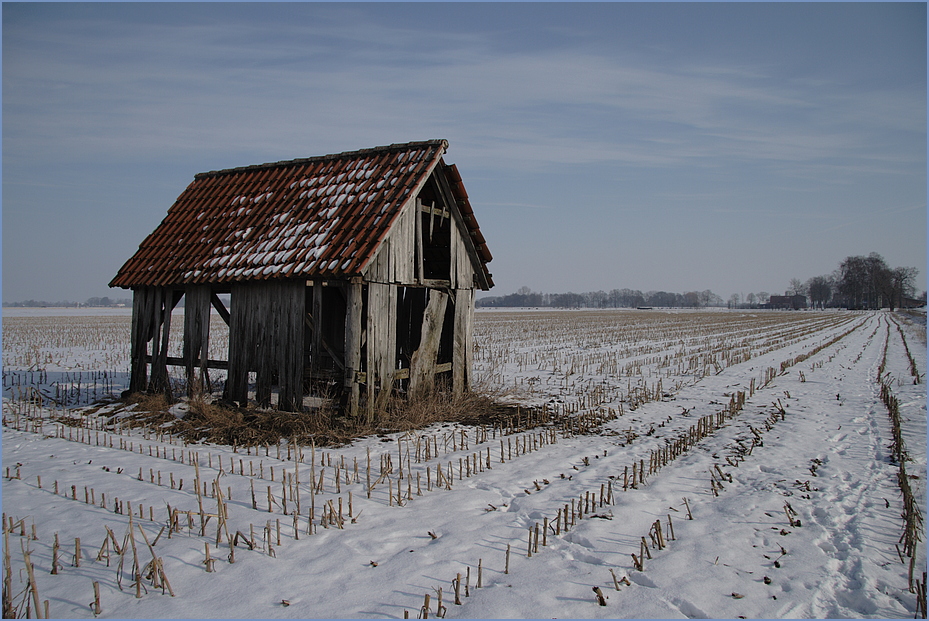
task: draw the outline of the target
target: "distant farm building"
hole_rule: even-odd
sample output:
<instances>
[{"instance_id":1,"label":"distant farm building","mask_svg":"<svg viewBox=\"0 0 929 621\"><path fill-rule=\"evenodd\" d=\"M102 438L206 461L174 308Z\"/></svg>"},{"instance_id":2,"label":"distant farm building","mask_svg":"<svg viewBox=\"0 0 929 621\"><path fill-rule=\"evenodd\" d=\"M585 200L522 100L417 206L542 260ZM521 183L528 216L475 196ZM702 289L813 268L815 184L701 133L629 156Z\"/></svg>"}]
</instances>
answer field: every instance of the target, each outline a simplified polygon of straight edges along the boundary
<instances>
[{"instance_id":1,"label":"distant farm building","mask_svg":"<svg viewBox=\"0 0 929 621\"><path fill-rule=\"evenodd\" d=\"M169 391L167 365L185 366L188 391L208 380L207 368L227 369L224 399L244 405L249 399L250 372L255 384L254 400L259 406L301 411L305 396L337 397L348 412L374 414L392 394L408 395L429 392L438 382L457 394L469 388L471 377L472 325L475 289L488 290L494 285L486 264L492 260L456 166L443 162L447 141L431 140L197 174L157 228L142 243L109 285L133 290L130 391ZM227 360L208 360L211 306L230 327ZM183 356L168 357L171 311L184 299ZM229 294L229 309L219 296Z\"/></svg>"},{"instance_id":2,"label":"distant farm building","mask_svg":"<svg viewBox=\"0 0 929 621\"><path fill-rule=\"evenodd\" d=\"M766 306L767 308L776 309L799 310L807 308L807 298L803 295L789 295L781 296L771 295L769 301L769 302Z\"/></svg>"}]
</instances>

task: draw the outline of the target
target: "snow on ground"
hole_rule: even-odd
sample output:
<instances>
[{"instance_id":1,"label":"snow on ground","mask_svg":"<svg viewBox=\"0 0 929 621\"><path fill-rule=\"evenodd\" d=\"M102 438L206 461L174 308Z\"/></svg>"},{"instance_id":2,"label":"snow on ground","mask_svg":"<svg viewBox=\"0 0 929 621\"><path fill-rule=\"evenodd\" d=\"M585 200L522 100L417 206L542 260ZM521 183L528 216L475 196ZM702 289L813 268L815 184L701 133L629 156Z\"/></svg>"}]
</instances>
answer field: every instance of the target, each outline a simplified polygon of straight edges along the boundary
<instances>
[{"instance_id":1,"label":"snow on ground","mask_svg":"<svg viewBox=\"0 0 929 621\"><path fill-rule=\"evenodd\" d=\"M918 507L925 507L926 441L925 328L889 313L797 313L785 325L775 322L738 337L746 314L713 313L713 321L732 322L712 337L751 354L743 360L730 353L707 373L712 357L685 336L658 349L680 352L676 375L666 368L660 400L620 404L617 395L634 384L622 371L636 356L613 360L571 331L550 335L552 344L510 346L510 359L493 362L485 351L496 346L480 322L517 321L531 332L533 317L560 317L559 313L482 313L477 314L478 365L503 386L516 386L509 398L589 411L621 413L593 435L571 435L550 426L501 436L499 431L437 425L419 432L421 450L427 437L439 454L417 455L415 436L370 437L339 449L303 449L302 461L289 460L286 446L247 451L212 445L183 446L152 434L83 430L45 423L39 432L22 431L27 415L44 413L7 386L4 395L3 512L17 524L8 537L15 605L25 600L24 548L31 552L39 598L55 617L92 617L93 581L100 583L101 617L152 618L229 617L254 618L419 617L428 594L430 618L437 614L439 588L448 618L706 618L913 617L917 598L908 588L909 558L900 556L903 502L891 451L891 420L880 396L879 370L899 401L911 486ZM622 490L630 468L689 432L699 419L722 412L739 392L746 394L742 411L632 489ZM96 560L110 528L121 547L130 528L129 517L114 511L117 499L135 512L133 531L140 566L159 556L175 596L143 576L137 598L129 550L120 574L118 554ZM215 479L228 499L228 531L254 537L255 550L239 542L230 564L228 542L212 517L201 536L193 457L209 493L202 500L205 513L218 513L211 486ZM293 497L282 510L283 472L300 479L301 517L294 537ZM374 482L388 454L394 471L367 493L365 468L370 451ZM656 385L661 356L652 353L639 378L646 387ZM168 505L185 511L179 532L167 533ZM324 505L337 513L341 502L344 526L319 524ZM530 533L548 519L551 528L528 556ZM919 543L913 577L921 581L926 564L925 543ZM583 354L572 374L554 366L570 353ZM437 465L454 480L441 490L436 484ZM602 317L575 311L571 322L603 321ZM322 473L324 490L313 497L309 481ZM52 576L55 534L60 542L58 573ZM642 569L635 569L633 556L643 553L643 537L648 546ZM74 567L74 538L82 543L81 567ZM306 534L310 501L315 508L314 532ZM904 337L922 383L915 385ZM209 573L204 562L207 543L215 560ZM333 466L345 463L337 491ZM656 520L660 523L665 546L657 546ZM95 504L84 503L85 489L94 490ZM600 606L594 588L599 588L607 606ZM584 397L599 384L597 400ZM460 575L458 606L453 581ZM643 343L658 338L640 332ZM275 502L268 512L268 488Z\"/></svg>"}]
</instances>

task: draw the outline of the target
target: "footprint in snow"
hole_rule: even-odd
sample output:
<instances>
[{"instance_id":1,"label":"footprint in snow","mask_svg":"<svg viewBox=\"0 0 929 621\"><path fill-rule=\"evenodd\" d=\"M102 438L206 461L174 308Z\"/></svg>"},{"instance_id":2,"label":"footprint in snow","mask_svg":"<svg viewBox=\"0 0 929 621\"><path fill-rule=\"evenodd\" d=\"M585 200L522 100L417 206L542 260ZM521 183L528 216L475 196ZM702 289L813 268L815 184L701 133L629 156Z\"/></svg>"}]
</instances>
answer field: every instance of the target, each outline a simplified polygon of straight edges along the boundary
<instances>
[{"instance_id":1,"label":"footprint in snow","mask_svg":"<svg viewBox=\"0 0 929 621\"><path fill-rule=\"evenodd\" d=\"M575 532L570 532L562 538L563 539L577 545L592 549L594 548L594 545L586 538L580 535Z\"/></svg>"},{"instance_id":2,"label":"footprint in snow","mask_svg":"<svg viewBox=\"0 0 929 621\"><path fill-rule=\"evenodd\" d=\"M631 572L627 575L631 581L641 586L652 588L657 588L657 584L644 574L637 572Z\"/></svg>"},{"instance_id":3,"label":"footprint in snow","mask_svg":"<svg viewBox=\"0 0 929 621\"><path fill-rule=\"evenodd\" d=\"M691 602L674 597L667 597L666 601L678 609L685 617L692 619L707 619L711 618L708 614Z\"/></svg>"}]
</instances>

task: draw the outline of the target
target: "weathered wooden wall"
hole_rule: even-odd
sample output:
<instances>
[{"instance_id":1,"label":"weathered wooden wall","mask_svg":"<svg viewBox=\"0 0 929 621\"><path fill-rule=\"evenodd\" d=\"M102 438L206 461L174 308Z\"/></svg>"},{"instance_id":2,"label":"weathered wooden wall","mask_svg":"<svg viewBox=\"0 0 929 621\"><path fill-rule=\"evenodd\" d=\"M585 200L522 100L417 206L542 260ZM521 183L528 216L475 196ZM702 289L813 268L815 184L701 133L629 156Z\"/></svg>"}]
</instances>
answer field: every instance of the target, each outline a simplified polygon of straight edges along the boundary
<instances>
[{"instance_id":1,"label":"weathered wooden wall","mask_svg":"<svg viewBox=\"0 0 929 621\"><path fill-rule=\"evenodd\" d=\"M278 409L288 411L300 409L303 401L305 305L305 283L301 281L271 281L233 285L232 290L232 308L230 314L229 363L225 399L242 403L247 402L248 376L249 371L256 372L256 390L255 399L259 407L271 407L271 387L275 382L279 388Z\"/></svg>"},{"instance_id":2,"label":"weathered wooden wall","mask_svg":"<svg viewBox=\"0 0 929 621\"><path fill-rule=\"evenodd\" d=\"M450 279L452 288L462 290L471 290L474 286L474 269L472 263L471 258L459 227L455 226L453 221L451 240L451 275Z\"/></svg>"},{"instance_id":3,"label":"weathered wooden wall","mask_svg":"<svg viewBox=\"0 0 929 621\"><path fill-rule=\"evenodd\" d=\"M167 370L168 359L167 352L171 321L171 312L183 296L183 291L168 287L141 287L133 290L133 313L130 351L131 365L130 392L148 391L169 393L170 389ZM148 352L148 341L152 342L151 356ZM147 364L152 364L149 375Z\"/></svg>"},{"instance_id":4,"label":"weathered wooden wall","mask_svg":"<svg viewBox=\"0 0 929 621\"><path fill-rule=\"evenodd\" d=\"M473 347L472 332L474 308L474 289L457 289L454 295L455 313L453 357L452 371L453 375L453 394L459 395L471 388L471 373L473 361Z\"/></svg>"},{"instance_id":5,"label":"weathered wooden wall","mask_svg":"<svg viewBox=\"0 0 929 621\"><path fill-rule=\"evenodd\" d=\"M396 378L410 378L407 386L410 397L421 396L433 390L436 372L452 371L452 390L456 395L470 388L474 278L476 261L474 250L457 209L448 202L451 192L445 192L437 185L436 190L441 198L426 205L417 196L408 201L364 272L363 279L367 285L364 360L358 362L364 368L366 412L370 419L387 398ZM440 235L448 235L447 279L428 278L424 247L431 236ZM354 373L346 363L345 387L355 387ZM408 288L425 288L425 295L409 295ZM346 330L346 353L352 347ZM448 360L439 361L440 347ZM358 397L349 397L349 403L358 403ZM402 333L395 332L398 325Z\"/></svg>"},{"instance_id":6,"label":"weathered wooden wall","mask_svg":"<svg viewBox=\"0 0 929 621\"><path fill-rule=\"evenodd\" d=\"M155 300L154 295L155 289L150 287L143 287L133 290L133 313L131 326L130 359L130 379L129 392L134 393L148 390L148 343L152 338L154 327L154 306Z\"/></svg>"},{"instance_id":7,"label":"weathered wooden wall","mask_svg":"<svg viewBox=\"0 0 929 621\"><path fill-rule=\"evenodd\" d=\"M389 232L365 271L365 281L388 284L411 284L419 282L418 262L414 254L418 213L416 207L417 201L411 198L402 208Z\"/></svg>"},{"instance_id":8,"label":"weathered wooden wall","mask_svg":"<svg viewBox=\"0 0 929 621\"><path fill-rule=\"evenodd\" d=\"M211 304L211 289L209 285L186 286L185 293L183 347L183 353L189 397L198 391L210 391L209 377L207 369L208 359Z\"/></svg>"},{"instance_id":9,"label":"weathered wooden wall","mask_svg":"<svg viewBox=\"0 0 929 621\"><path fill-rule=\"evenodd\" d=\"M378 283L368 283L367 288L366 366L367 413L369 421L373 421L375 411L382 409L392 390L397 366L396 347L397 301L397 287Z\"/></svg>"},{"instance_id":10,"label":"weathered wooden wall","mask_svg":"<svg viewBox=\"0 0 929 621\"><path fill-rule=\"evenodd\" d=\"M361 371L362 366L361 353L363 301L363 287L360 280L349 283L346 291L347 297L345 324L345 340L344 344L345 362L343 389L346 394L345 402L347 413L351 416L356 416L359 412L360 387L358 381L358 375Z\"/></svg>"}]
</instances>

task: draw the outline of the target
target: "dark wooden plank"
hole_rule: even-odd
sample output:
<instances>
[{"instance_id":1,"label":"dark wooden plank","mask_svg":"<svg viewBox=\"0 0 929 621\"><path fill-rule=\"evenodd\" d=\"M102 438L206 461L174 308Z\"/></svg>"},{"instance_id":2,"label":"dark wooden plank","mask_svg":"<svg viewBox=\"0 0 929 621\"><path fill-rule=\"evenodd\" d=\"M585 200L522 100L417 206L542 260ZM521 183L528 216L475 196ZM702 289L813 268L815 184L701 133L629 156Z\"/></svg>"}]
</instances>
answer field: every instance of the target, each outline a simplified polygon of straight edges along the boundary
<instances>
[{"instance_id":1,"label":"dark wooden plank","mask_svg":"<svg viewBox=\"0 0 929 621\"><path fill-rule=\"evenodd\" d=\"M311 354L315 366L319 366L320 357L323 351L322 342L323 313L325 312L323 306L323 290L322 281L318 280L313 282L312 293L312 308L308 309L312 317L313 321L312 349Z\"/></svg>"},{"instance_id":2,"label":"dark wooden plank","mask_svg":"<svg viewBox=\"0 0 929 621\"><path fill-rule=\"evenodd\" d=\"M130 368L131 372L129 392L134 393L147 390L148 384L147 362L148 352L148 342L151 338L153 315L153 289L149 287L141 287L133 290L133 312L131 328L130 357Z\"/></svg>"},{"instance_id":3,"label":"dark wooden plank","mask_svg":"<svg viewBox=\"0 0 929 621\"><path fill-rule=\"evenodd\" d=\"M421 283L424 278L424 266L423 243L422 218L419 215L418 211L422 209L422 203L421 199L417 198L417 205L418 209L415 220L415 239L416 269L414 277L415 282Z\"/></svg>"},{"instance_id":4,"label":"dark wooden plank","mask_svg":"<svg viewBox=\"0 0 929 621\"><path fill-rule=\"evenodd\" d=\"M249 353L254 346L248 328L248 314L247 310L249 293L249 287L244 284L233 284L231 291L231 298L228 372L224 396L226 400L244 405L247 400L249 361Z\"/></svg>"},{"instance_id":5,"label":"dark wooden plank","mask_svg":"<svg viewBox=\"0 0 929 621\"><path fill-rule=\"evenodd\" d=\"M154 319L154 330L152 350L152 357L149 390L153 392L167 392L169 389L167 371L167 367L164 360L166 356L165 350L167 346L167 339L163 336L170 331L170 304L168 300L172 295L170 290L158 286L155 290ZM168 322L167 328L163 325Z\"/></svg>"},{"instance_id":6,"label":"dark wooden plank","mask_svg":"<svg viewBox=\"0 0 929 621\"><path fill-rule=\"evenodd\" d=\"M275 283L256 282L249 285L249 316L250 329L255 336L257 345L253 362L256 370L255 400L259 408L271 408L272 376L274 369L274 343L275 335L279 328L279 315L275 311L281 305L279 287L274 287Z\"/></svg>"},{"instance_id":7,"label":"dark wooden plank","mask_svg":"<svg viewBox=\"0 0 929 621\"><path fill-rule=\"evenodd\" d=\"M455 302L453 349L452 367L453 373L452 387L454 396L461 395L464 391L469 389L469 383L471 371L471 345L473 304L472 289L460 289L455 291L454 304Z\"/></svg>"},{"instance_id":8,"label":"dark wooden plank","mask_svg":"<svg viewBox=\"0 0 929 621\"><path fill-rule=\"evenodd\" d=\"M277 349L279 388L278 408L285 411L300 411L303 406L304 353L303 348L305 324L303 320L306 314L305 303L305 284L301 282L287 282L280 285L279 321L279 328L275 345Z\"/></svg>"},{"instance_id":9,"label":"dark wooden plank","mask_svg":"<svg viewBox=\"0 0 929 621\"><path fill-rule=\"evenodd\" d=\"M183 359L186 373L188 397L194 397L199 392L205 391L210 392L207 358L209 349L209 340L211 293L209 285L194 285L186 287L185 294L183 351ZM168 364L172 364L169 359Z\"/></svg>"}]
</instances>

